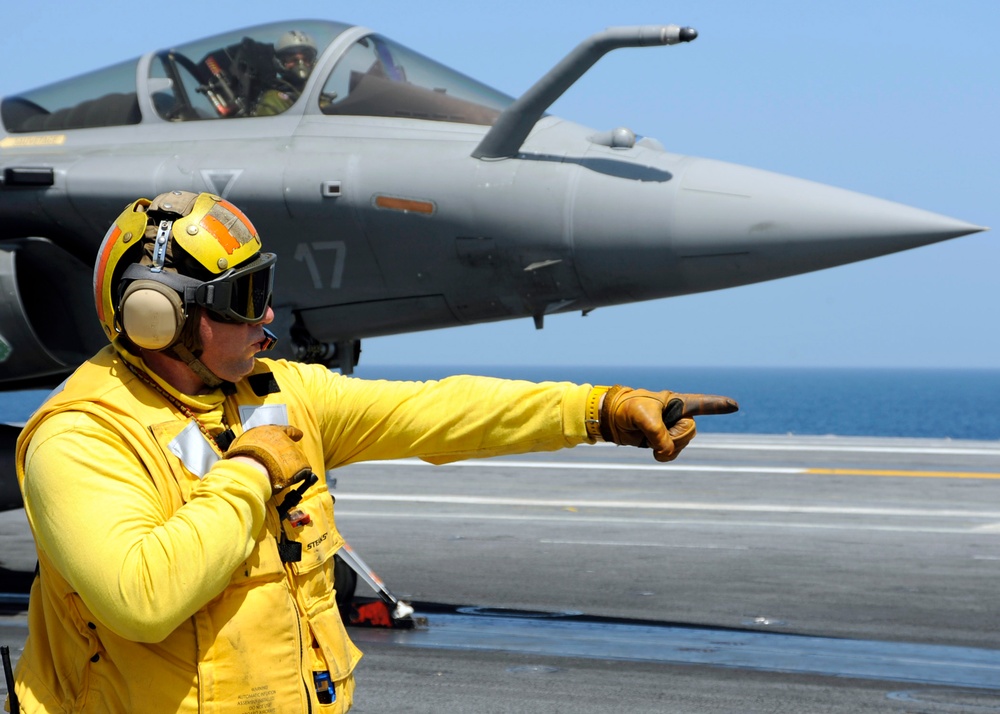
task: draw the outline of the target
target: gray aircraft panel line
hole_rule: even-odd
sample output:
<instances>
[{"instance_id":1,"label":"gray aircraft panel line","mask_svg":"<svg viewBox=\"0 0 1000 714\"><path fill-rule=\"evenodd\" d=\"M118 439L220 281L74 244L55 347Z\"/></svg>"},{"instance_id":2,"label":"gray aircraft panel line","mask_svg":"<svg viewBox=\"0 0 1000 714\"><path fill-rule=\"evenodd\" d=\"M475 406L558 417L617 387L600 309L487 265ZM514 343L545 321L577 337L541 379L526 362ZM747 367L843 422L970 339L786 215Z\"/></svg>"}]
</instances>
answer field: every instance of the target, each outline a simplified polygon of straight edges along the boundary
<instances>
[{"instance_id":1,"label":"gray aircraft panel line","mask_svg":"<svg viewBox=\"0 0 1000 714\"><path fill-rule=\"evenodd\" d=\"M397 595L413 601L428 625L411 632L350 628L366 656L360 666L358 711L655 711L904 712L1000 711L1000 603L995 596L1000 554L1000 442L704 434L674 464L658 465L645 450L599 446L433 467L416 460L359 464L331 472L339 526L347 539ZM33 567L33 552L20 511L0 515L0 533L6 545L0 564L8 574ZM19 656L25 632L24 615L16 612L0 619L0 638Z\"/></svg>"}]
</instances>

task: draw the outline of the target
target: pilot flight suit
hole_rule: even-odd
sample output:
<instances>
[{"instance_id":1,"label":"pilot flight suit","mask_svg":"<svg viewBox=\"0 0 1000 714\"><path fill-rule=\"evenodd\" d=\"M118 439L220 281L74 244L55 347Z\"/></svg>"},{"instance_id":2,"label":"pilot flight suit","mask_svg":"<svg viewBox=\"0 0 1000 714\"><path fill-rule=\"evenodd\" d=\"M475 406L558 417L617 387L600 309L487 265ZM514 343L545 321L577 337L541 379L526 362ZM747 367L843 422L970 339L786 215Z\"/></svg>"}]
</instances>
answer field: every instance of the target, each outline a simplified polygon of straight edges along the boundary
<instances>
[{"instance_id":1,"label":"pilot flight suit","mask_svg":"<svg viewBox=\"0 0 1000 714\"><path fill-rule=\"evenodd\" d=\"M592 387L565 383L537 384L466 376L425 383L357 380L304 364L262 359L231 395L218 390L206 396L188 397L155 380L183 409L136 376L122 360L142 369L142 361L108 346L85 364L30 419L18 443L17 472L38 551L39 573L31 589L28 638L16 671L16 689L23 712L274 712L342 712L350 709L354 684L352 672L361 655L347 636L334 599L333 556L344 542L335 527L333 501L323 479L309 489L299 506L309 522L297 527L279 519L268 478L250 465L221 458L201 430L214 435L228 424L237 435L260 424L293 424L306 433L299 445L316 473L357 461L419 457L434 463L499 454L556 449L589 442L584 417ZM337 700L321 705L313 680L316 672L329 672ZM283 561L281 543L301 543L301 558Z\"/></svg>"},{"instance_id":2,"label":"pilot flight suit","mask_svg":"<svg viewBox=\"0 0 1000 714\"><path fill-rule=\"evenodd\" d=\"M283 113L293 105L299 96L297 92L284 91L272 88L265 90L255 104L253 111L253 116L271 116Z\"/></svg>"}]
</instances>

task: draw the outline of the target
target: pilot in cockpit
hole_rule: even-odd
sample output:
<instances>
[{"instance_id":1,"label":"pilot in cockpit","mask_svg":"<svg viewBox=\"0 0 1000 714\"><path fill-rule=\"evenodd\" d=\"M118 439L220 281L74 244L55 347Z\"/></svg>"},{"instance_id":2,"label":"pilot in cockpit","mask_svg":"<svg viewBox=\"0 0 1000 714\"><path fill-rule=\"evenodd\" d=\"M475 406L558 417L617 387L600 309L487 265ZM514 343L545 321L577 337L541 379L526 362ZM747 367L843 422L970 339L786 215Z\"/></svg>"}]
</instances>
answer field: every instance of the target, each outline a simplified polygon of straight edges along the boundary
<instances>
[{"instance_id":1,"label":"pilot in cockpit","mask_svg":"<svg viewBox=\"0 0 1000 714\"><path fill-rule=\"evenodd\" d=\"M318 52L314 40L306 33L296 30L290 30L282 35L275 45L275 60L280 86L269 88L262 92L252 112L254 116L269 116L283 113L297 100L314 67Z\"/></svg>"}]
</instances>

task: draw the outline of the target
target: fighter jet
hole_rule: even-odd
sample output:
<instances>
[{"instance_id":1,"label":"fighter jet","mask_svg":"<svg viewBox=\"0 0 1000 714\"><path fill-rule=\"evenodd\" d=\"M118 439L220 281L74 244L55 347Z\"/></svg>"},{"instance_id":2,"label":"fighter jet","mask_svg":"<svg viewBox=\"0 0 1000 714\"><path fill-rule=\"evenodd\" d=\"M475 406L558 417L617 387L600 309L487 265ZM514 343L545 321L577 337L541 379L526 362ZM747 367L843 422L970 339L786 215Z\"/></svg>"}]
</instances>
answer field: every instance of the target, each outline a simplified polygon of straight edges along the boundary
<instances>
[{"instance_id":1,"label":"fighter jet","mask_svg":"<svg viewBox=\"0 0 1000 714\"><path fill-rule=\"evenodd\" d=\"M92 307L92 269L97 249L112 219L133 199L176 189L217 192L245 210L280 260L275 293L279 354L352 372L365 337L528 317L542 328L545 316L742 285L849 263L983 230L975 225L867 196L751 168L675 153L625 127L596 130L545 113L556 99L606 53L619 48L682 45L697 38L696 30L673 25L610 28L585 40L519 98L513 99L364 27L327 21L303 20L256 26L170 48L0 100L0 389L53 384L105 344Z\"/></svg>"}]
</instances>

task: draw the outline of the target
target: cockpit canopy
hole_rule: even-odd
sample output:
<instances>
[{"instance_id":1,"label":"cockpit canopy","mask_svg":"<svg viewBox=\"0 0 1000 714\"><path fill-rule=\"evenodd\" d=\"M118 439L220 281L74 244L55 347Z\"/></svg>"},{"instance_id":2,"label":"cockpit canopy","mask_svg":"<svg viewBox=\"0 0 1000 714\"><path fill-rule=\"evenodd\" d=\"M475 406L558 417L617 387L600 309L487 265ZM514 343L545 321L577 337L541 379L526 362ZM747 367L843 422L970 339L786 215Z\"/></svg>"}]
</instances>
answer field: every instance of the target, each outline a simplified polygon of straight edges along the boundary
<instances>
[{"instance_id":1,"label":"cockpit canopy","mask_svg":"<svg viewBox=\"0 0 1000 714\"><path fill-rule=\"evenodd\" d=\"M196 41L3 99L0 105L0 117L7 132L18 133L111 127L143 123L179 122L271 116L284 113L293 107L305 114L370 116L491 125L513 99L378 34L366 34L347 46L333 41L353 28L346 24L313 20L268 24ZM315 52L301 50L313 45Z\"/></svg>"}]
</instances>

